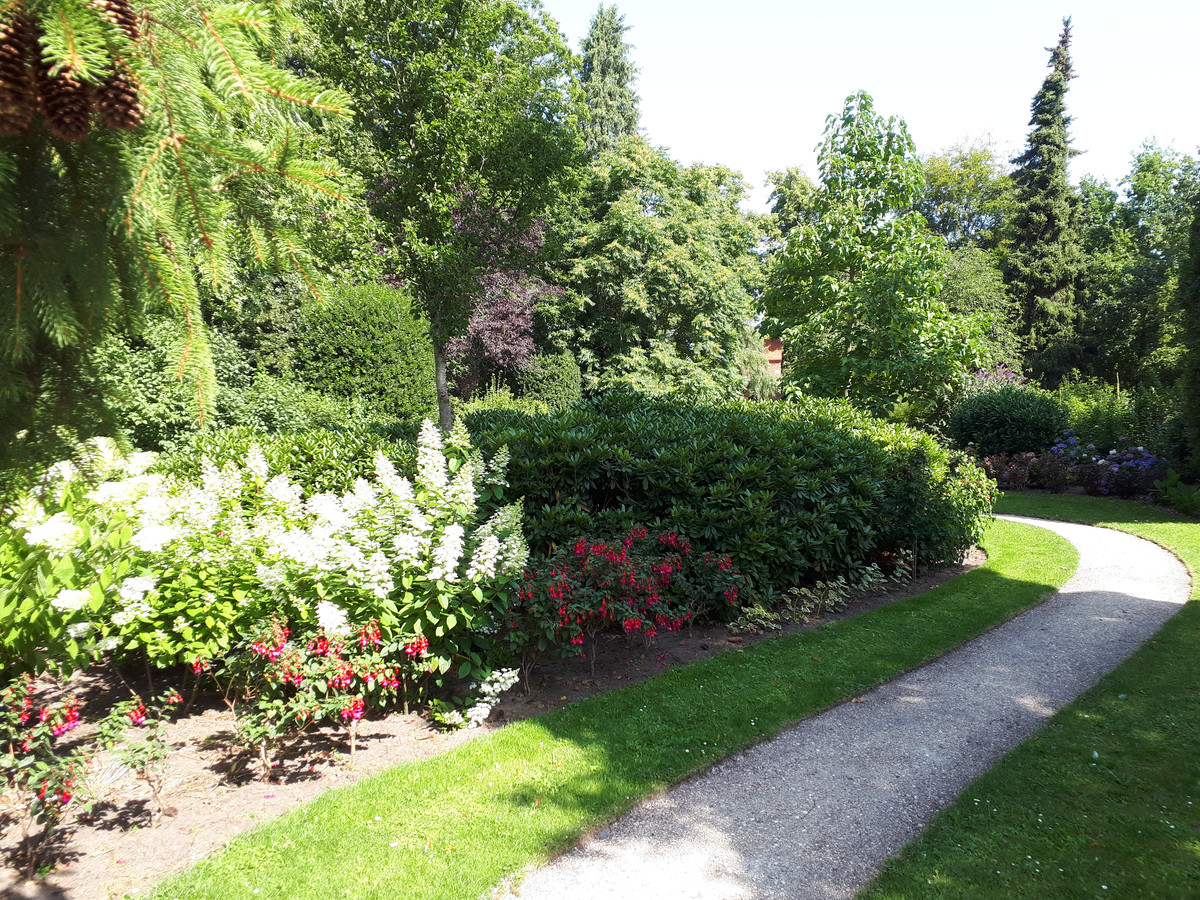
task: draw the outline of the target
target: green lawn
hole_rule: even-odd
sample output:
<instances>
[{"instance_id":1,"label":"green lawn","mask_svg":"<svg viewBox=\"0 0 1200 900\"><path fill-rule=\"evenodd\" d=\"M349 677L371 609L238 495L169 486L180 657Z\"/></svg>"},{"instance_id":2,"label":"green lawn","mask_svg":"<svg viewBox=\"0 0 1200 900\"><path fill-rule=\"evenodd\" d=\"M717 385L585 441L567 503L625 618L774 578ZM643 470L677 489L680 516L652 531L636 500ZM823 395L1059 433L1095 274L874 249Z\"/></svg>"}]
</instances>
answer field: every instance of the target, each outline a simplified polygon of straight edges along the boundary
<instances>
[{"instance_id":1,"label":"green lawn","mask_svg":"<svg viewBox=\"0 0 1200 900\"><path fill-rule=\"evenodd\" d=\"M780 728L929 661L1045 598L1074 571L1078 556L1068 542L1027 526L997 521L986 536L987 564L929 593L840 622L719 656L504 729L430 760L403 765L346 788L332 790L310 804L234 840L228 848L163 884L154 896L162 898L333 897L476 898L506 877L567 848L590 827L609 821L649 795L732 752L774 735Z\"/></svg>"},{"instance_id":2,"label":"green lawn","mask_svg":"<svg viewBox=\"0 0 1200 900\"><path fill-rule=\"evenodd\" d=\"M953 898L1200 897L1200 590L1194 582L1191 602L1125 663L1068 707L967 789L859 896L873 898ZM1200 523L1134 503L1088 497L1009 494L998 503L997 512L1070 520L1111 527L1150 539L1176 553L1194 575L1200 568Z\"/></svg>"}]
</instances>

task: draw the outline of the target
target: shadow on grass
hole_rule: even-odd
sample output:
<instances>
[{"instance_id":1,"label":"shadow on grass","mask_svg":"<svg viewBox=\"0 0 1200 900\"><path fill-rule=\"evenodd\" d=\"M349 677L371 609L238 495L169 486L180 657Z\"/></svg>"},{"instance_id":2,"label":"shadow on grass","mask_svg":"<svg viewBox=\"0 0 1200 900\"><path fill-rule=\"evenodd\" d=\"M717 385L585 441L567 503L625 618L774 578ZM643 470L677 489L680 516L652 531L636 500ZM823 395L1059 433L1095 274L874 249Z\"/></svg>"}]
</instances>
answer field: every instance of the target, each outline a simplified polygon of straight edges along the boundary
<instances>
[{"instance_id":1,"label":"shadow on grass","mask_svg":"<svg viewBox=\"0 0 1200 900\"><path fill-rule=\"evenodd\" d=\"M613 819L646 797L732 753L775 735L779 729L939 656L1045 598L1068 576L1075 551L1064 540L1017 525L998 523L999 543L986 565L926 594L810 631L735 650L518 724L432 759L399 767L349 787L330 791L312 803L235 841L228 851L163 884L156 897L242 897L251 881L263 896L319 897L330 893L421 898L479 897L502 880L567 848L591 828Z\"/></svg>"}]
</instances>

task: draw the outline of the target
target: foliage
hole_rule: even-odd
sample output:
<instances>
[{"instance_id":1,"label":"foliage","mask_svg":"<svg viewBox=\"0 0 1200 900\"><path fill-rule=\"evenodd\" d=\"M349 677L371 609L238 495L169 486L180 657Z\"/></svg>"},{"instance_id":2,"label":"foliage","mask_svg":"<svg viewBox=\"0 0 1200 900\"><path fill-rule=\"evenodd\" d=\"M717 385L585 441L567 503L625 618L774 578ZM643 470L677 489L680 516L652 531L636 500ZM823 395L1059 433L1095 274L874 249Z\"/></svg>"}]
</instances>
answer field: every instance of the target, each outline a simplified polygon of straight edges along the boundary
<instances>
[{"instance_id":1,"label":"foliage","mask_svg":"<svg viewBox=\"0 0 1200 900\"><path fill-rule=\"evenodd\" d=\"M529 568L518 596L497 612L504 630L502 644L527 673L538 656L584 656L589 649L594 653L597 634L615 630L652 639L660 630L674 632L696 619L729 618L739 609L739 588L743 578L728 556L694 552L688 539L666 532L653 539L645 528L635 527L618 540L580 539L555 551Z\"/></svg>"},{"instance_id":2,"label":"foliage","mask_svg":"<svg viewBox=\"0 0 1200 900\"><path fill-rule=\"evenodd\" d=\"M618 14L616 6L605 7L602 3L591 21L589 30L581 44L581 63L580 80L589 116L583 127L584 144L589 152L597 153L613 149L622 138L637 134L640 115L638 107L639 99L633 88L637 70L629 58L630 46L624 41L624 35L630 28L624 24L624 16Z\"/></svg>"},{"instance_id":3,"label":"foliage","mask_svg":"<svg viewBox=\"0 0 1200 900\"><path fill-rule=\"evenodd\" d=\"M741 177L727 168L701 165L683 167L639 138L627 138L612 152L604 153L585 171L581 194L563 206L550 226L559 258L556 280L569 290L559 302L539 309L550 347L571 350L581 367L585 391L603 390L628 383L649 394L683 390L692 395L726 397L741 395L746 380L735 361L744 325L753 316L759 261L753 250L758 238L756 228L738 206L746 191Z\"/></svg>"},{"instance_id":4,"label":"foliage","mask_svg":"<svg viewBox=\"0 0 1200 900\"><path fill-rule=\"evenodd\" d=\"M980 248L988 251L996 248L1013 205L1013 183L1003 163L997 157L994 142L987 140L971 144L958 144L941 153L928 156L922 160L926 183L913 207L924 216L931 231L943 236L952 249Z\"/></svg>"},{"instance_id":5,"label":"foliage","mask_svg":"<svg viewBox=\"0 0 1200 900\"><path fill-rule=\"evenodd\" d=\"M1065 100L1069 80L1073 77L1069 53L1070 19L1065 20L1058 44L1051 50L1050 71L1034 99L1026 152L1016 159L1012 178L1017 191L1008 237L1011 244L1005 255L1005 280L1021 311L1020 332L1028 345L1026 367L1035 377L1053 386L1078 362L1081 349L1078 332L1081 312L1077 292L1083 264L1078 221L1078 199L1068 180L1068 163L1074 152L1070 146Z\"/></svg>"},{"instance_id":6,"label":"foliage","mask_svg":"<svg viewBox=\"0 0 1200 900\"><path fill-rule=\"evenodd\" d=\"M773 225L784 238L800 224L811 225L815 223L817 215L816 199L819 187L798 167L790 167L785 170L767 173L767 183L772 189L769 199Z\"/></svg>"},{"instance_id":7,"label":"foliage","mask_svg":"<svg viewBox=\"0 0 1200 900\"><path fill-rule=\"evenodd\" d=\"M1016 369L1010 367L1003 362L989 369L980 369L967 378L963 385L962 394L966 396L993 391L1005 386L1016 387L1029 386L1029 380Z\"/></svg>"},{"instance_id":8,"label":"foliage","mask_svg":"<svg viewBox=\"0 0 1200 900\"><path fill-rule=\"evenodd\" d=\"M738 354L738 366L746 376L745 397L754 400L763 400L778 399L780 395L780 377L771 371L763 336L755 328L747 327L743 332Z\"/></svg>"},{"instance_id":9,"label":"foliage","mask_svg":"<svg viewBox=\"0 0 1200 900\"><path fill-rule=\"evenodd\" d=\"M1179 458L1184 449L1178 415L1180 399L1176 391L1149 387L1141 388L1118 389L1094 379L1065 380L1054 394L1067 406L1070 427L1083 442L1094 444L1102 454L1131 442L1149 447L1155 454Z\"/></svg>"},{"instance_id":10,"label":"foliage","mask_svg":"<svg viewBox=\"0 0 1200 900\"><path fill-rule=\"evenodd\" d=\"M912 574L905 565L898 565L892 577L886 576L878 565L869 563L849 573L827 581L819 581L812 585L792 587L768 603L762 602L743 608L736 621L730 626L733 631L755 634L777 630L789 624L808 621L813 616L819 617L842 611L856 597L884 587L891 581L902 583Z\"/></svg>"},{"instance_id":11,"label":"foliage","mask_svg":"<svg viewBox=\"0 0 1200 900\"><path fill-rule=\"evenodd\" d=\"M121 481L107 481L90 490L66 470L42 503L28 496L17 509L0 548L0 611L10 626L0 641L0 669L70 669L102 655L139 653L159 666L220 656L273 614L286 615L296 628L337 630L377 618L387 642L425 638L438 674L459 663L460 676L482 667L486 639L475 631L494 598L523 566L526 552L516 505L485 514L503 494L505 454L485 462L459 430L443 445L436 428L426 421L418 442L416 476L410 483L381 452L373 460L375 480L356 479L351 490L306 495L285 471L273 471L263 451L252 446L243 459L220 468L203 458L199 480L133 472Z\"/></svg>"},{"instance_id":12,"label":"foliage","mask_svg":"<svg viewBox=\"0 0 1200 900\"><path fill-rule=\"evenodd\" d=\"M773 264L764 301L768 314L766 333L783 337L787 382L821 396L845 397L879 415L900 401L915 401L927 407L936 407L977 360L972 320L952 317L940 297L945 256L944 242L929 233L920 214L909 210L924 182L921 166L903 120L878 116L870 96L861 91L848 97L841 114L830 116L818 155L822 185L814 200L815 221L794 228Z\"/></svg>"},{"instance_id":13,"label":"foliage","mask_svg":"<svg viewBox=\"0 0 1200 900\"><path fill-rule=\"evenodd\" d=\"M1029 387L1004 386L999 389L966 397L951 412L948 422L948 434L959 447L973 445L977 454L982 457L1005 453L1037 452L1050 447L1069 423L1067 406L1050 393Z\"/></svg>"},{"instance_id":14,"label":"foliage","mask_svg":"<svg viewBox=\"0 0 1200 900\"><path fill-rule=\"evenodd\" d=\"M111 425L140 448L159 451L180 445L205 426L220 428L240 425L264 432L350 426L368 422L384 413L364 398L337 398L262 372L255 374L243 351L229 338L215 329L208 334L219 389L211 413L203 424L198 420L193 386L179 380L174 362L180 344L176 326L167 320L155 319L148 321L140 337L131 341L112 334L86 358L87 381L103 394Z\"/></svg>"},{"instance_id":15,"label":"foliage","mask_svg":"<svg viewBox=\"0 0 1200 900\"><path fill-rule=\"evenodd\" d=\"M1156 386L1174 383L1179 368L1178 313L1176 306L1177 273L1187 251L1187 229L1196 203L1200 201L1200 167L1195 159L1147 143L1135 156L1130 174L1121 181L1121 193L1091 178L1083 179L1083 244L1087 262L1083 284L1089 305L1084 334L1088 351L1087 368L1111 382L1115 380L1130 386Z\"/></svg>"},{"instance_id":16,"label":"foliage","mask_svg":"<svg viewBox=\"0 0 1200 900\"><path fill-rule=\"evenodd\" d=\"M1200 201L1198 201L1189 234L1188 254L1180 269L1178 301L1183 315L1183 343L1186 347L1183 368L1184 401L1182 407L1182 416L1190 444L1192 465L1200 468Z\"/></svg>"},{"instance_id":17,"label":"foliage","mask_svg":"<svg viewBox=\"0 0 1200 900\"><path fill-rule=\"evenodd\" d=\"M82 357L111 333L136 335L146 315L166 316L177 324L177 374L190 385L198 410L211 412L215 392L211 358L200 313L198 281L216 285L227 279L234 256L262 266L308 270L301 241L276 212L290 198L302 202L339 193L330 163L301 154L308 116L344 112L347 98L278 69L272 62L292 21L287 3L187 3L153 0L141 16L124 0L94 3L8 3L0 18L8 58L2 85L6 98L0 148L0 276L7 305L0 326L0 445L6 449L22 430L53 441L53 424L79 420L72 410L96 401L78 377Z\"/></svg>"},{"instance_id":18,"label":"foliage","mask_svg":"<svg viewBox=\"0 0 1200 900\"><path fill-rule=\"evenodd\" d=\"M465 333L482 291L481 241L495 241L495 231L462 227L463 209L476 210L521 235L556 192L559 178L581 149L576 123L580 100L572 77L573 60L553 21L537 5L509 0L483 0L467 3L450 0L302 0L300 4L312 33L297 51L300 66L338 85L356 98L356 125L365 145L358 161L364 176L374 184L372 209L385 234L384 246L398 280L411 291L428 320L432 340L440 422L448 430L452 419L446 371L446 342ZM520 259L500 268L521 267Z\"/></svg>"},{"instance_id":19,"label":"foliage","mask_svg":"<svg viewBox=\"0 0 1200 900\"><path fill-rule=\"evenodd\" d=\"M421 670L428 672L428 638L385 641L378 621L369 620L356 629L329 627L294 638L286 622L274 617L257 622L231 652L214 662L196 661L196 672L212 678L234 712L239 742L258 756L263 777L269 778L274 765L273 756L281 743L295 740L311 726L327 719L347 727L350 756L354 756L360 720L372 710L386 708L402 696L407 700L407 689Z\"/></svg>"},{"instance_id":20,"label":"foliage","mask_svg":"<svg viewBox=\"0 0 1200 900\"><path fill-rule=\"evenodd\" d=\"M401 290L379 284L340 288L324 300L304 305L295 335L293 366L297 378L312 388L348 399L364 399L385 415L403 420L419 420L435 409L432 358L427 325L410 314L410 298Z\"/></svg>"},{"instance_id":21,"label":"foliage","mask_svg":"<svg viewBox=\"0 0 1200 900\"><path fill-rule=\"evenodd\" d=\"M382 455L403 474L411 476L416 470L417 451L414 442L403 436L359 429L342 431L316 430L307 432L264 434L246 426L201 432L186 445L154 461L154 471L180 481L199 482L207 461L219 470L242 466L252 449L257 448L263 455L270 471L283 473L308 496L329 492L343 494L352 490L358 479L369 479L376 474L376 456Z\"/></svg>"},{"instance_id":22,"label":"foliage","mask_svg":"<svg viewBox=\"0 0 1200 900\"><path fill-rule=\"evenodd\" d=\"M545 403L550 411L557 412L567 409L582 399L582 376L578 363L568 350L557 353L540 353L533 356L528 367L517 371L515 378L521 398Z\"/></svg>"},{"instance_id":23,"label":"foliage","mask_svg":"<svg viewBox=\"0 0 1200 900\"><path fill-rule=\"evenodd\" d=\"M506 445L510 451L510 479L514 492L525 497L526 529L532 548L543 553L572 543L581 535L612 538L638 526L685 535L696 551L731 556L755 592L832 576L901 549L914 550L918 564L957 557L976 540L992 493L980 470L951 456L926 434L869 419L845 403L802 398L793 403L734 402L709 406L614 393L552 416L529 416L503 411L474 414L467 421L485 452Z\"/></svg>"},{"instance_id":24,"label":"foliage","mask_svg":"<svg viewBox=\"0 0 1200 900\"><path fill-rule=\"evenodd\" d=\"M163 724L175 714L183 697L173 689L168 689L147 704L140 696L115 704L107 716L97 724L97 737L100 744L110 750L115 750L117 759L147 783L152 795L151 825L157 824L165 810L162 798L165 763L171 750L162 732ZM130 740L131 728L138 736L137 740Z\"/></svg>"},{"instance_id":25,"label":"foliage","mask_svg":"<svg viewBox=\"0 0 1200 900\"><path fill-rule=\"evenodd\" d=\"M988 476L996 480L998 487L1001 491L1014 490L1023 490L1029 486L1033 469L1039 457L1033 451L1013 454L997 454L983 458L983 466Z\"/></svg>"},{"instance_id":26,"label":"foliage","mask_svg":"<svg viewBox=\"0 0 1200 900\"><path fill-rule=\"evenodd\" d=\"M1187 515L1200 516L1200 487L1185 483L1175 469L1170 469L1164 479L1154 481L1153 493L1159 501L1168 504L1178 511Z\"/></svg>"},{"instance_id":27,"label":"foliage","mask_svg":"<svg viewBox=\"0 0 1200 900\"><path fill-rule=\"evenodd\" d=\"M943 271L944 282L940 298L952 316L978 320L981 327L975 338L975 345L983 362L992 365L1000 364L1019 369L1023 359L1024 343L1018 332L1015 310L1007 291L1002 275L990 253L968 243L951 251Z\"/></svg>"}]
</instances>

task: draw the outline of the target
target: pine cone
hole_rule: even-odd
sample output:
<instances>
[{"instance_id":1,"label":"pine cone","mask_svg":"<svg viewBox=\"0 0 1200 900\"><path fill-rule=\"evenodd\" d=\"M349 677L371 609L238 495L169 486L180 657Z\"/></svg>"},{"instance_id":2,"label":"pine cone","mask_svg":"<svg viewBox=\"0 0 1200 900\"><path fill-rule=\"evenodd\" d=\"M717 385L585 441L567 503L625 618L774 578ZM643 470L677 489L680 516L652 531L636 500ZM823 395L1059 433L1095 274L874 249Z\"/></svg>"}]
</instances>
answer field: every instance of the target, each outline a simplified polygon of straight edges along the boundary
<instances>
[{"instance_id":1,"label":"pine cone","mask_svg":"<svg viewBox=\"0 0 1200 900\"><path fill-rule=\"evenodd\" d=\"M95 91L100 121L104 127L117 130L132 130L142 125L144 121L144 109L140 102L136 80L129 72L120 67Z\"/></svg>"},{"instance_id":2,"label":"pine cone","mask_svg":"<svg viewBox=\"0 0 1200 900\"><path fill-rule=\"evenodd\" d=\"M31 126L36 109L36 97L29 68L31 34L28 20L22 8L18 6L8 20L0 24L0 133L10 136L22 134Z\"/></svg>"},{"instance_id":3,"label":"pine cone","mask_svg":"<svg viewBox=\"0 0 1200 900\"><path fill-rule=\"evenodd\" d=\"M82 141L90 131L92 106L89 86L68 70L64 70L54 77L49 76L50 67L38 54L33 61L33 71L41 102L43 114L52 136L67 141Z\"/></svg>"},{"instance_id":4,"label":"pine cone","mask_svg":"<svg viewBox=\"0 0 1200 900\"><path fill-rule=\"evenodd\" d=\"M101 10L109 21L121 27L132 40L136 41L140 38L139 17L134 10L129 0L91 0L91 5Z\"/></svg>"}]
</instances>

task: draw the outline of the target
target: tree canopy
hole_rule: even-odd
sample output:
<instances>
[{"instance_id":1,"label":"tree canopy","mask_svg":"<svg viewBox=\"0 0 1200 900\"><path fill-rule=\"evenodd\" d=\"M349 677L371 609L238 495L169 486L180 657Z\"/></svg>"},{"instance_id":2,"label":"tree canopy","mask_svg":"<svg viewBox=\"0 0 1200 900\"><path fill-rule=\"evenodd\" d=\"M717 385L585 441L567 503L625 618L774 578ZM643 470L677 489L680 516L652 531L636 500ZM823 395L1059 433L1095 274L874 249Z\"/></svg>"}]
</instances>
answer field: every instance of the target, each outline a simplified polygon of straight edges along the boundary
<instances>
[{"instance_id":1,"label":"tree canopy","mask_svg":"<svg viewBox=\"0 0 1200 900\"><path fill-rule=\"evenodd\" d=\"M1083 263L1079 232L1077 195L1068 179L1068 164L1075 151L1071 148L1069 132L1070 118L1066 113L1066 93L1073 74L1069 52L1071 34L1070 19L1065 19L1059 41L1050 51L1049 72L1032 103L1031 129L1024 154L1017 158L1012 176L1017 192L1008 236L1011 244L1005 257L1005 280L1021 311L1021 330L1028 347L1027 368L1039 379L1054 385L1080 361L1081 349L1079 330L1081 311L1077 295Z\"/></svg>"},{"instance_id":2,"label":"tree canopy","mask_svg":"<svg viewBox=\"0 0 1200 900\"><path fill-rule=\"evenodd\" d=\"M607 7L601 4L591 22L589 31L581 44L582 60L580 79L589 116L583 127L585 144L589 152L596 153L611 149L623 138L637 133L639 121L639 99L633 87L637 71L630 58L630 45L625 42L624 35L629 29L615 5Z\"/></svg>"},{"instance_id":3,"label":"tree canopy","mask_svg":"<svg viewBox=\"0 0 1200 900\"><path fill-rule=\"evenodd\" d=\"M929 407L938 402L977 358L972 343L973 322L954 319L940 298L946 254L944 241L927 230L923 217L911 207L924 183L922 167L904 122L877 114L871 96L861 91L849 96L841 113L829 117L818 157L821 185L813 199L813 220L793 228L772 267L764 300L768 315L767 330L784 338L785 379L794 386L823 396L845 396L879 414L902 400Z\"/></svg>"}]
</instances>

